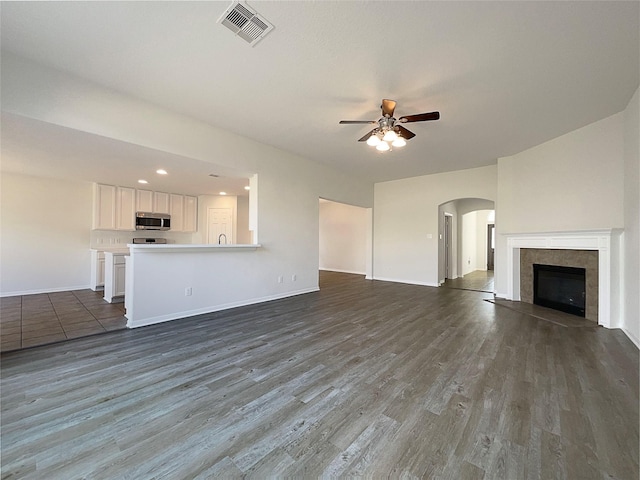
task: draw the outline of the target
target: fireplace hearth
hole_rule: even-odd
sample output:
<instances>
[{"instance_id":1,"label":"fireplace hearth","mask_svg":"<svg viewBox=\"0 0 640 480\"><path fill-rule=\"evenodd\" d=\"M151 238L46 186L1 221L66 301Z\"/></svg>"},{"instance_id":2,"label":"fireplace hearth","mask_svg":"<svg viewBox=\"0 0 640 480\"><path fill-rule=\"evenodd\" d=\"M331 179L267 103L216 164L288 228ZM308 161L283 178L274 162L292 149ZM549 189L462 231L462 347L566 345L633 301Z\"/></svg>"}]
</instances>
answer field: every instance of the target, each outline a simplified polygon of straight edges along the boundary
<instances>
[{"instance_id":1,"label":"fireplace hearth","mask_svg":"<svg viewBox=\"0 0 640 480\"><path fill-rule=\"evenodd\" d=\"M533 264L533 303L542 306L579 316L584 318L586 306L586 268L569 267L556 265Z\"/></svg>"}]
</instances>

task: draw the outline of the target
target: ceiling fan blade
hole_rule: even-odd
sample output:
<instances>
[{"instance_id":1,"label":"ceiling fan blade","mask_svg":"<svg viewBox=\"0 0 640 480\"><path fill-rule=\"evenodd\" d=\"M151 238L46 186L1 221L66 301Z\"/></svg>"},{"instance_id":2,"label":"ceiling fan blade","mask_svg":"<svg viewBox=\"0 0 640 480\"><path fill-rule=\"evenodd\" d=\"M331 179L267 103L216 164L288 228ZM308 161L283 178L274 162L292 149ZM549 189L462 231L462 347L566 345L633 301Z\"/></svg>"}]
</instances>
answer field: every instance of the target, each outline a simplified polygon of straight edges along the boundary
<instances>
[{"instance_id":1,"label":"ceiling fan blade","mask_svg":"<svg viewBox=\"0 0 640 480\"><path fill-rule=\"evenodd\" d=\"M340 124L374 124L378 122L374 121L368 121L350 120L343 120L338 123Z\"/></svg>"},{"instance_id":2,"label":"ceiling fan blade","mask_svg":"<svg viewBox=\"0 0 640 480\"><path fill-rule=\"evenodd\" d=\"M401 117L398 121L403 123L414 122L428 121L433 120L438 120L440 117L440 113L436 111L434 112L424 113L420 114L410 115Z\"/></svg>"},{"instance_id":3,"label":"ceiling fan blade","mask_svg":"<svg viewBox=\"0 0 640 480\"><path fill-rule=\"evenodd\" d=\"M379 129L375 128L369 132L364 136L357 141L362 142L363 142L368 140L370 136L374 134L374 133Z\"/></svg>"},{"instance_id":4,"label":"ceiling fan blade","mask_svg":"<svg viewBox=\"0 0 640 480\"><path fill-rule=\"evenodd\" d=\"M381 108L382 110L383 116L387 116L392 117L396 106L396 101L387 99L383 99L382 102Z\"/></svg>"},{"instance_id":5,"label":"ceiling fan blade","mask_svg":"<svg viewBox=\"0 0 640 480\"><path fill-rule=\"evenodd\" d=\"M406 140L408 140L416 136L415 135L415 134L401 125L395 125L394 130L398 133Z\"/></svg>"}]
</instances>

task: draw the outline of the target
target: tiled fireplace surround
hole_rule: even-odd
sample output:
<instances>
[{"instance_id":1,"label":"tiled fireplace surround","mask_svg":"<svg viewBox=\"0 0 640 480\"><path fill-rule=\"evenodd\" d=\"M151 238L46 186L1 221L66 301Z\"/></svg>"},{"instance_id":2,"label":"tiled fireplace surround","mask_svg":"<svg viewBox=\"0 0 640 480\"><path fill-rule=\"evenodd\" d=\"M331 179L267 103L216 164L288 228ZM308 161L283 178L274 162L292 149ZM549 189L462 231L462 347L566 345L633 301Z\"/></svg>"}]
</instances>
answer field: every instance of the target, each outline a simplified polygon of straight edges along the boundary
<instances>
[{"instance_id":1,"label":"tiled fireplace surround","mask_svg":"<svg viewBox=\"0 0 640 480\"><path fill-rule=\"evenodd\" d=\"M617 327L613 313L617 312L617 302L613 302L611 296L612 271L617 275L619 268L616 259L617 252L611 252L617 243L612 241L612 231L562 232L531 234L505 234L507 241L507 299L533 303L532 281L528 278L533 276L531 263L542 263L586 268L587 295L588 301L586 312L586 317L607 328Z\"/></svg>"},{"instance_id":2,"label":"tiled fireplace surround","mask_svg":"<svg viewBox=\"0 0 640 480\"><path fill-rule=\"evenodd\" d=\"M520 287L521 301L534 304L534 283L533 264L585 268L586 295L585 318L597 322L598 318L598 251L588 250L553 249L538 249L520 248Z\"/></svg>"}]
</instances>

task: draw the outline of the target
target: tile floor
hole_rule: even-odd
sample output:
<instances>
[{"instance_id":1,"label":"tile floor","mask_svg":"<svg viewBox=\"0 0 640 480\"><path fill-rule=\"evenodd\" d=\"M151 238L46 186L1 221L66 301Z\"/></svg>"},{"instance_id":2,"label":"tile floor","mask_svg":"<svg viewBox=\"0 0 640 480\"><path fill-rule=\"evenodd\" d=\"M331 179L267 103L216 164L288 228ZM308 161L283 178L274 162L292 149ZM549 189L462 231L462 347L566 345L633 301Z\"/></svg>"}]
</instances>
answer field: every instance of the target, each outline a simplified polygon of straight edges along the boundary
<instances>
[{"instance_id":1,"label":"tile floor","mask_svg":"<svg viewBox=\"0 0 640 480\"><path fill-rule=\"evenodd\" d=\"M9 351L91 335L108 331L126 328L125 312L123 303L108 304L103 298L103 291L81 290L0 298L0 352Z\"/></svg>"}]
</instances>

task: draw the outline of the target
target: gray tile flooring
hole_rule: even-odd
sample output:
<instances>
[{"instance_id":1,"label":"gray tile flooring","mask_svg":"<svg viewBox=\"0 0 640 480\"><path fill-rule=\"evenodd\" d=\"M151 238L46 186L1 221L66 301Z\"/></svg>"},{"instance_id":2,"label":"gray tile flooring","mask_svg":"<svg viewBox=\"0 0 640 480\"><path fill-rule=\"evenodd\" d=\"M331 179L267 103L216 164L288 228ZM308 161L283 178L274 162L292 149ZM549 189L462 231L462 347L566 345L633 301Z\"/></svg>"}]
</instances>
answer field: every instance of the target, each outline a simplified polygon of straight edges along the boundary
<instances>
[{"instance_id":1,"label":"gray tile flooring","mask_svg":"<svg viewBox=\"0 0 640 480\"><path fill-rule=\"evenodd\" d=\"M127 328L123 303L108 304L104 299L102 291L95 292L88 289L82 290L50 293L0 298L0 352L9 351L107 332L108 331Z\"/></svg>"}]
</instances>

